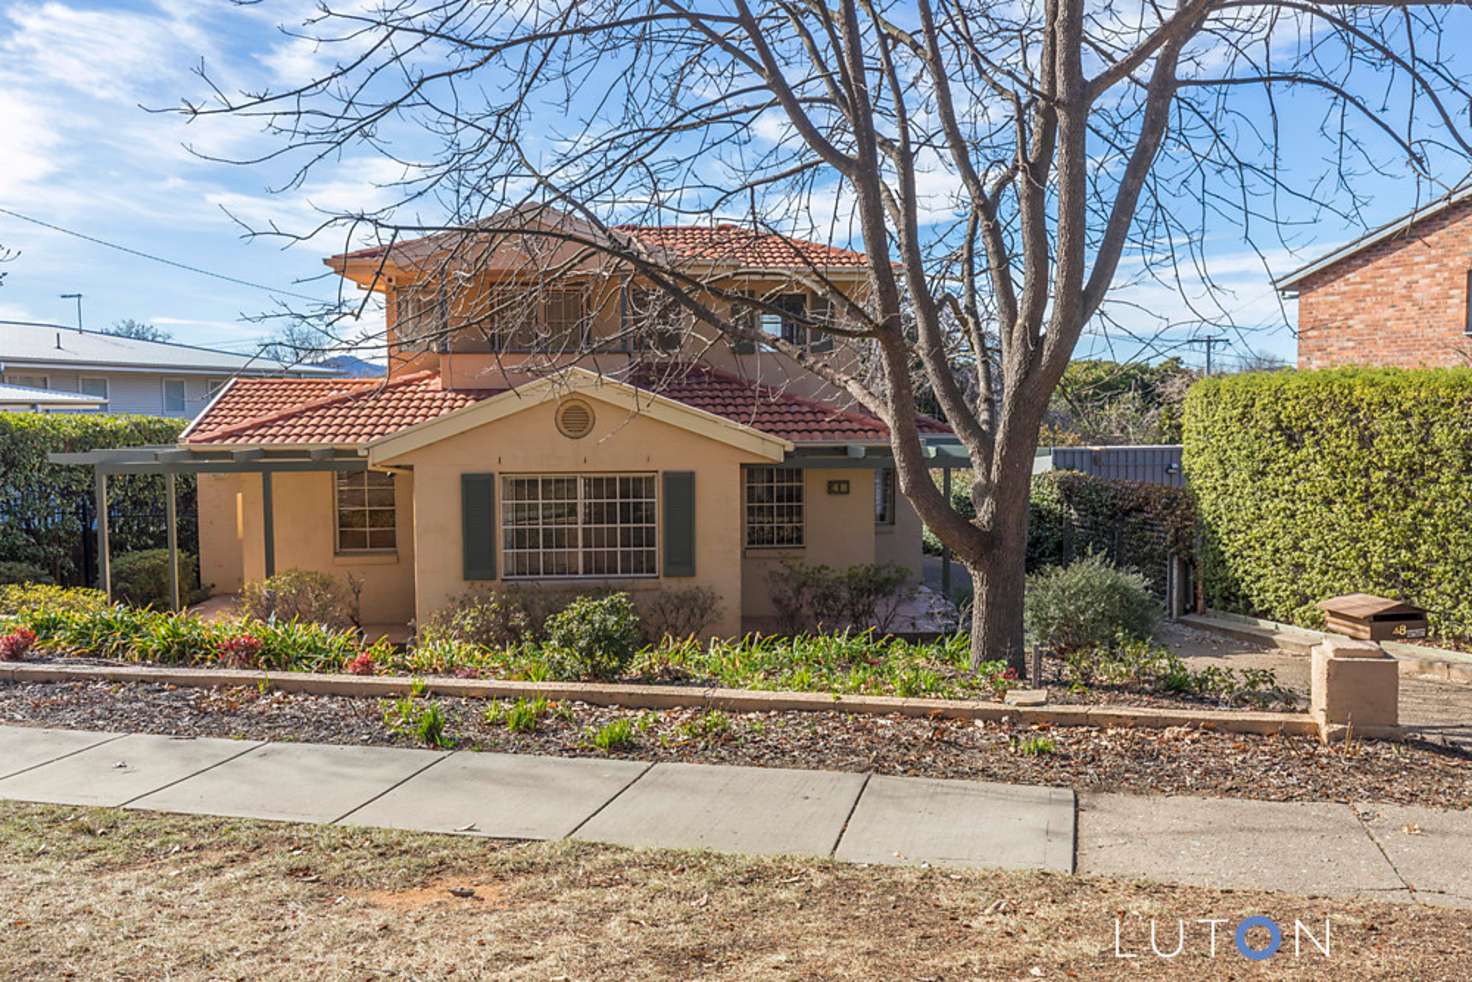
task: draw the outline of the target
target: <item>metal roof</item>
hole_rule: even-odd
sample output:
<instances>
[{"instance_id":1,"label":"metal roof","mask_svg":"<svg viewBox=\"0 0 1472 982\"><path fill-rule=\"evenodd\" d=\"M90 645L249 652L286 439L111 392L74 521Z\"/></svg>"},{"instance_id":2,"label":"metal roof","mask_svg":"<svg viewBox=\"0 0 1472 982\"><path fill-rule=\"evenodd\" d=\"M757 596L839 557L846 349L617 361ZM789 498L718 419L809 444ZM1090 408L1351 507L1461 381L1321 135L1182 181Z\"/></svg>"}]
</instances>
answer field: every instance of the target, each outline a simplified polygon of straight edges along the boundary
<instances>
[{"instance_id":1,"label":"metal roof","mask_svg":"<svg viewBox=\"0 0 1472 982\"><path fill-rule=\"evenodd\" d=\"M1472 184L1453 191L1424 207L1417 208L1381 227L1371 231L1273 281L1274 288L1283 293L1294 292L1299 283L1306 278L1365 249L1405 231L1418 222L1438 214L1455 205L1472 198Z\"/></svg>"},{"instance_id":2,"label":"metal roof","mask_svg":"<svg viewBox=\"0 0 1472 982\"><path fill-rule=\"evenodd\" d=\"M23 386L0 382L0 405L30 405L61 406L79 408L103 406L108 400L103 397Z\"/></svg>"},{"instance_id":3,"label":"metal roof","mask_svg":"<svg viewBox=\"0 0 1472 982\"><path fill-rule=\"evenodd\" d=\"M68 328L60 325L12 323L0 323L0 368L23 367L106 369L117 371L161 371L191 374L196 373L262 375L290 374L328 377L339 374L331 369L300 365L292 366L270 359L171 342L148 341Z\"/></svg>"}]
</instances>

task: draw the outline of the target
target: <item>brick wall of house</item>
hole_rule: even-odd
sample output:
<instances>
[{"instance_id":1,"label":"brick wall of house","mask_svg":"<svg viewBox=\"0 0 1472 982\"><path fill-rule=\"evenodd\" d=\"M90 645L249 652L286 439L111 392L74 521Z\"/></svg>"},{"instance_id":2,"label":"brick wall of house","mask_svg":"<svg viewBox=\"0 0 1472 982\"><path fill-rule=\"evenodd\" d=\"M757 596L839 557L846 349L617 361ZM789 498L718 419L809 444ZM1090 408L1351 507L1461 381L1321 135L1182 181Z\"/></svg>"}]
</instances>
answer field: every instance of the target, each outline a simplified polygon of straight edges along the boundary
<instances>
[{"instance_id":1,"label":"brick wall of house","mask_svg":"<svg viewBox=\"0 0 1472 982\"><path fill-rule=\"evenodd\" d=\"M1472 200L1451 207L1308 278L1299 285L1299 323L1298 367L1308 369L1350 364L1406 367L1472 365L1472 338L1468 338L1468 272L1472 267Z\"/></svg>"}]
</instances>

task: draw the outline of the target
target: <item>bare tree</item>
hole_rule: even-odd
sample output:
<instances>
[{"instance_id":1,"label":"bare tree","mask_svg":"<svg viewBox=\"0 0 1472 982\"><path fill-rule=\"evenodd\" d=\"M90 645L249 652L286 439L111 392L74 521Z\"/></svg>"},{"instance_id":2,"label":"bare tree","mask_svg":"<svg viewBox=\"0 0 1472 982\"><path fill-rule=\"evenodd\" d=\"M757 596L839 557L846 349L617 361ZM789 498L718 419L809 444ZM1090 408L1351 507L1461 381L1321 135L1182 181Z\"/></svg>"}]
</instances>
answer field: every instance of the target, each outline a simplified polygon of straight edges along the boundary
<instances>
[{"instance_id":1,"label":"bare tree","mask_svg":"<svg viewBox=\"0 0 1472 982\"><path fill-rule=\"evenodd\" d=\"M115 322L112 326L104 329L102 333L139 340L161 342L167 342L172 340L172 336L169 332L149 323L130 318L126 318Z\"/></svg>"},{"instance_id":2,"label":"bare tree","mask_svg":"<svg viewBox=\"0 0 1472 982\"><path fill-rule=\"evenodd\" d=\"M1224 227L1278 246L1306 218L1356 219L1366 200L1356 186L1367 172L1410 174L1425 182L1465 173L1469 148L1457 117L1470 99L1446 23L1468 30L1467 11L1443 3L1196 0L1121 6L1107 0L785 0L692 4L678 0L395 0L336 8L328 1L302 32L337 60L332 68L284 92L212 94L182 107L190 118L224 113L259 120L277 144L255 163L290 164L289 189L350 153L381 155L404 166L391 208L325 220L357 243L366 229L385 243L438 234L421 259L440 290L518 242L541 283L574 269L634 276L675 303L692 329L779 353L887 422L901 491L974 576L973 657L1002 658L1023 669L1022 607L1029 479L1041 419L1082 332L1122 325L1106 302L1121 283L1175 286L1210 273L1205 236ZM756 233L850 245L869 260L859 296L810 252L801 276L829 302L806 315L802 337L772 336L759 328L773 301L697 271L629 226L722 221ZM936 487L916 402L920 392L944 414L967 467L975 518L959 515ZM496 311L480 309L426 322L422 344L452 328L495 323ZM1317 145L1289 160L1279 148L1282 128ZM812 333L841 343L815 347Z\"/></svg>"},{"instance_id":3,"label":"bare tree","mask_svg":"<svg viewBox=\"0 0 1472 982\"><path fill-rule=\"evenodd\" d=\"M18 258L19 252L0 245L0 264L11 262ZM0 270L0 286L3 286L9 271Z\"/></svg>"}]
</instances>

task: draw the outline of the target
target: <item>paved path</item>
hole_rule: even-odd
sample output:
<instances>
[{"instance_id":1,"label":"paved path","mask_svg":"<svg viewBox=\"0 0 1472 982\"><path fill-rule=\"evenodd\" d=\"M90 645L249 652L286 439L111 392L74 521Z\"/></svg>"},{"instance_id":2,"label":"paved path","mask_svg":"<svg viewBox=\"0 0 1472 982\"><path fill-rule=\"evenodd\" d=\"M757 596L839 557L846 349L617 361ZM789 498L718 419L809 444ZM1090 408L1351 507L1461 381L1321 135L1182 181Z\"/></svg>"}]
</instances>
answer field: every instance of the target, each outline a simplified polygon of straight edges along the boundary
<instances>
[{"instance_id":1,"label":"paved path","mask_svg":"<svg viewBox=\"0 0 1472 982\"><path fill-rule=\"evenodd\" d=\"M1064 789L834 772L301 744L0 727L0 798L292 821L384 827L519 839L573 838L638 847L702 848L752 854L796 853L866 863L1037 869L1321 896L1361 895L1396 901L1472 907L1472 812L1367 804L1305 803L1084 793Z\"/></svg>"},{"instance_id":2,"label":"paved path","mask_svg":"<svg viewBox=\"0 0 1472 982\"><path fill-rule=\"evenodd\" d=\"M864 774L557 757L244 741L0 727L0 798L290 821L360 825L520 839L572 838L638 847L699 848L754 854L798 853L853 861L1073 871L1076 802L1072 790L954 781L876 777Z\"/></svg>"}]
</instances>

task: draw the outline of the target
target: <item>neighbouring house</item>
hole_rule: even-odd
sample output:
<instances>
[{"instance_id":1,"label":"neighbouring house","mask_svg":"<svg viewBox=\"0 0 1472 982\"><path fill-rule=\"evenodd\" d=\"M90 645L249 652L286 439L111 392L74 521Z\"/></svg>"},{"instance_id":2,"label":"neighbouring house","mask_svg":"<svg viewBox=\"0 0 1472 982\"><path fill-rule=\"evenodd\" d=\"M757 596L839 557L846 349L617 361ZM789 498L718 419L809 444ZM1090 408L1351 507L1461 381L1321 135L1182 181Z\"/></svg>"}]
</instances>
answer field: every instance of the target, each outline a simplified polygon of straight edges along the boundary
<instances>
[{"instance_id":1,"label":"neighbouring house","mask_svg":"<svg viewBox=\"0 0 1472 982\"><path fill-rule=\"evenodd\" d=\"M201 579L220 594L289 567L323 571L358 582L365 621L396 624L426 617L472 587L615 588L633 593L691 586L709 587L722 599L722 618L709 631L729 635L773 624L768 575L787 559L842 568L877 562L898 562L922 579L919 517L897 491L886 426L870 415L822 398L825 387L783 356L657 320L632 295L641 288L626 275L571 264L514 316L478 318L472 328L462 311L493 296L495 309L512 309L506 299L528 289L516 276L523 257L476 264L467 290L450 302L425 271L446 275L445 238L437 236L327 260L345 278L384 295L388 312L389 374L377 379L235 379L184 433L179 446L56 457L109 473L189 471L198 474ZM778 298L788 315L763 317L762 329L797 337L799 313L821 302L809 279L817 272L860 298L868 278L865 258L847 250L720 226L634 230L710 282ZM583 332L575 353L563 357L548 343L564 329ZM921 426L937 446L954 440L942 424L926 419ZM834 340L814 335L802 343L827 351Z\"/></svg>"},{"instance_id":2,"label":"neighbouring house","mask_svg":"<svg viewBox=\"0 0 1472 982\"><path fill-rule=\"evenodd\" d=\"M296 377L328 378L340 374L329 368L287 365L269 359L170 342L147 341L55 325L0 323L0 380L9 385L85 396L89 402L45 405L46 410L76 411L80 410L190 418L196 416L231 378L288 375Z\"/></svg>"},{"instance_id":3,"label":"neighbouring house","mask_svg":"<svg viewBox=\"0 0 1472 982\"><path fill-rule=\"evenodd\" d=\"M1298 299L1298 367L1309 369L1346 365L1376 365L1400 367L1434 367L1472 364L1472 186L1421 207L1275 281L1275 286L1284 296Z\"/></svg>"}]
</instances>

